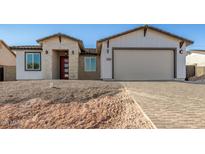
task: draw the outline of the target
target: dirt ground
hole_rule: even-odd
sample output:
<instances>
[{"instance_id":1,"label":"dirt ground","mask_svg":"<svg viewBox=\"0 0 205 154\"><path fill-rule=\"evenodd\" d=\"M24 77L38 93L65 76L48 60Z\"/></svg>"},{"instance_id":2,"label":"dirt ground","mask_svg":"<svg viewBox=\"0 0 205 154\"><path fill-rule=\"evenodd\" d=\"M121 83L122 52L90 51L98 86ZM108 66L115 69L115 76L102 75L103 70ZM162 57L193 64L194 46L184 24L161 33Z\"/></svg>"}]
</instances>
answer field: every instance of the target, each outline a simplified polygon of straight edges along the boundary
<instances>
[{"instance_id":1,"label":"dirt ground","mask_svg":"<svg viewBox=\"0 0 205 154\"><path fill-rule=\"evenodd\" d=\"M147 120L134 102L126 93L123 87L119 83L115 82L91 81L65 81L59 80L51 81L45 80L43 81L26 81L4 82L0 82L0 128L153 128L152 124Z\"/></svg>"}]
</instances>

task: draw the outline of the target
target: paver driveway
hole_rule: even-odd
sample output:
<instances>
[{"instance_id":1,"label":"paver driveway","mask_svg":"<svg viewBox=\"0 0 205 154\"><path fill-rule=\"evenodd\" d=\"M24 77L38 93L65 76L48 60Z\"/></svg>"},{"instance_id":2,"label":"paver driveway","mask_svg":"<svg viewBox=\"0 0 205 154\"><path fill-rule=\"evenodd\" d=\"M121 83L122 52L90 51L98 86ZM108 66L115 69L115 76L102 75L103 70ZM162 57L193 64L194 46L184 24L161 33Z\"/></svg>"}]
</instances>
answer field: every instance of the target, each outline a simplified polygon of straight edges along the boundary
<instances>
[{"instance_id":1,"label":"paver driveway","mask_svg":"<svg viewBox=\"0 0 205 154\"><path fill-rule=\"evenodd\" d=\"M133 97L143 110L156 126L158 128L205 128L205 84L198 84L178 82L123 82L122 84L126 87L128 91Z\"/></svg>"}]
</instances>

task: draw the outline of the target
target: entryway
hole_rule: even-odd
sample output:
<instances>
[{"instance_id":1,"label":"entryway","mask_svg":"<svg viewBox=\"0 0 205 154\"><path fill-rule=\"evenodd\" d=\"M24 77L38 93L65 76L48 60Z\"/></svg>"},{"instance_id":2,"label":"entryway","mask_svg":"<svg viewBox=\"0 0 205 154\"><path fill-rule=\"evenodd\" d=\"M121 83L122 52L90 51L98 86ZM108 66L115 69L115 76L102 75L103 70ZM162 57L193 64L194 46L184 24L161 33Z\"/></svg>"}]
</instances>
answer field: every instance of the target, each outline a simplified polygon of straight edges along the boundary
<instances>
[{"instance_id":1,"label":"entryway","mask_svg":"<svg viewBox=\"0 0 205 154\"><path fill-rule=\"evenodd\" d=\"M67 50L58 49L60 50L55 49L57 50L53 50L52 59L52 79L57 79L68 80L69 78L69 51Z\"/></svg>"}]
</instances>

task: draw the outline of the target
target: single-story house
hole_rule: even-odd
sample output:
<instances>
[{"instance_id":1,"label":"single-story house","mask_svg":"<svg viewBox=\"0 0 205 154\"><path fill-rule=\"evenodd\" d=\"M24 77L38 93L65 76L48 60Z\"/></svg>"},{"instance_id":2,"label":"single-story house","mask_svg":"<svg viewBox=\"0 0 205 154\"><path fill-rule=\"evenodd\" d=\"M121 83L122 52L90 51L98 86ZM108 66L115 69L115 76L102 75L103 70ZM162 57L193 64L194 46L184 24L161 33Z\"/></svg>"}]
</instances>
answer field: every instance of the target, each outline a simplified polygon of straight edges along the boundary
<instances>
[{"instance_id":1,"label":"single-story house","mask_svg":"<svg viewBox=\"0 0 205 154\"><path fill-rule=\"evenodd\" d=\"M68 35L62 34L60 33L48 36L37 40L40 45L30 46L11 46L10 49L16 53L16 64L17 80L38 79L83 79L124 80L184 80L186 76L186 47L192 44L193 41L170 33L154 27L145 25L128 31L98 40L97 43L96 49L91 49L85 48L81 40Z\"/></svg>"},{"instance_id":2,"label":"single-story house","mask_svg":"<svg viewBox=\"0 0 205 154\"><path fill-rule=\"evenodd\" d=\"M205 50L191 50L187 52L186 61L187 68L188 74L193 74L190 76L200 76L205 74Z\"/></svg>"},{"instance_id":3,"label":"single-story house","mask_svg":"<svg viewBox=\"0 0 205 154\"><path fill-rule=\"evenodd\" d=\"M3 40L0 40L0 81L9 81L16 80L16 56L14 52L9 48Z\"/></svg>"}]
</instances>

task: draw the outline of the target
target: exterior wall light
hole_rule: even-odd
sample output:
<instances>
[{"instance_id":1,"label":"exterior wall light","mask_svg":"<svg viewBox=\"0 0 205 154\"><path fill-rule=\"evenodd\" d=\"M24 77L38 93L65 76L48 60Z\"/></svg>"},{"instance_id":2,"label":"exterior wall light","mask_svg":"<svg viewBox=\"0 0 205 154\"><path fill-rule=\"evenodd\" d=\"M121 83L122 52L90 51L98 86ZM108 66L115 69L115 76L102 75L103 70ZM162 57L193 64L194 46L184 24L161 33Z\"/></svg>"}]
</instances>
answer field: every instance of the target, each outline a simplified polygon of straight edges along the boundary
<instances>
[{"instance_id":1,"label":"exterior wall light","mask_svg":"<svg viewBox=\"0 0 205 154\"><path fill-rule=\"evenodd\" d=\"M178 52L181 54L185 53L184 52L182 49Z\"/></svg>"},{"instance_id":2,"label":"exterior wall light","mask_svg":"<svg viewBox=\"0 0 205 154\"><path fill-rule=\"evenodd\" d=\"M68 56L68 51L65 51L64 55L65 53L65 56Z\"/></svg>"},{"instance_id":3,"label":"exterior wall light","mask_svg":"<svg viewBox=\"0 0 205 154\"><path fill-rule=\"evenodd\" d=\"M48 54L48 50L47 51L46 49L45 54Z\"/></svg>"},{"instance_id":4,"label":"exterior wall light","mask_svg":"<svg viewBox=\"0 0 205 154\"><path fill-rule=\"evenodd\" d=\"M74 50L72 50L72 55L74 55Z\"/></svg>"}]
</instances>

